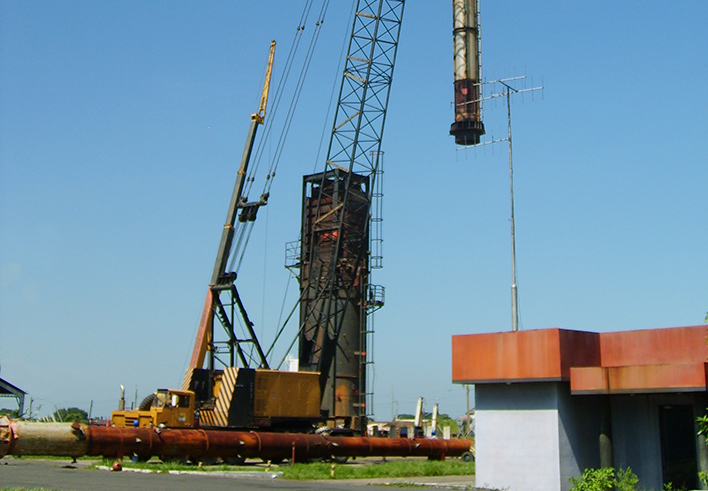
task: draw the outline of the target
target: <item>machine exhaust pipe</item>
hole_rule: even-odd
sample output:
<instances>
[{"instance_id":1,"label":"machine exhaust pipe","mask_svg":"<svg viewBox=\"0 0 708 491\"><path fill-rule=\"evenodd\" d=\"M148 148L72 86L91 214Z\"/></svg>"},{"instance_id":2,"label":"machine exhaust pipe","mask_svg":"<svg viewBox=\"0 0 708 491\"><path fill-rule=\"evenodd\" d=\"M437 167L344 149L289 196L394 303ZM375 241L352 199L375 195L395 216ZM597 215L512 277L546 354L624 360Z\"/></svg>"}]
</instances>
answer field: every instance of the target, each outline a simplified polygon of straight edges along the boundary
<instances>
[{"instance_id":1,"label":"machine exhaust pipe","mask_svg":"<svg viewBox=\"0 0 708 491\"><path fill-rule=\"evenodd\" d=\"M119 405L118 409L121 411L125 410L125 389L123 385L120 385L121 391L121 397L119 401Z\"/></svg>"}]
</instances>

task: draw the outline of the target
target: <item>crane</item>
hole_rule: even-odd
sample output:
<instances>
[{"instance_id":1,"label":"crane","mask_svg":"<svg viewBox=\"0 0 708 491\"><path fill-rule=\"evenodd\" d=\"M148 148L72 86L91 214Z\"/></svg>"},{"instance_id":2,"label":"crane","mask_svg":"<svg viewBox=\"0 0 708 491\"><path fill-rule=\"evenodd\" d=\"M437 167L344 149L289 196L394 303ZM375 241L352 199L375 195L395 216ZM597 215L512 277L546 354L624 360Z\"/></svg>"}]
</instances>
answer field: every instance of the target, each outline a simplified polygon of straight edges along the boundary
<instances>
[{"instance_id":1,"label":"crane","mask_svg":"<svg viewBox=\"0 0 708 491\"><path fill-rule=\"evenodd\" d=\"M228 270L227 265L236 233L236 217L240 223L253 223L259 208L267 204L267 191L258 201L250 202L242 195L255 134L265 115L275 43L271 47L265 81L258 111L253 114L207 294L191 359L181 390L193 392L207 426L268 426L282 424L281 429L292 432L295 422L301 430L313 422L328 420L332 426L359 433L365 432L372 393L367 380L368 366L373 362L369 347L372 331L369 315L383 305L383 289L369 283L372 265L371 240L372 203L377 196L381 169L381 149L405 0L357 0L324 169L318 173L304 176L301 231L294 263L288 268L298 271L299 289L298 372L282 372L271 370L235 285L236 273ZM451 129L458 144L469 144L483 134L479 80L477 0L453 0L456 80L456 120ZM226 341L215 340L215 317L226 333ZM468 47L473 46L469 70L457 59L466 57ZM238 337L233 325L239 321L245 326L243 339ZM278 406L268 406L275 399ZM458 72L467 78L457 79Z\"/></svg>"},{"instance_id":2,"label":"crane","mask_svg":"<svg viewBox=\"0 0 708 491\"><path fill-rule=\"evenodd\" d=\"M245 368L254 365L259 368L269 369L267 360L254 330L235 284L236 273L226 270L231 253L237 225L255 221L259 207L267 205L268 194L263 194L257 202L248 202L243 193L250 159L258 127L264 123L273 64L276 42L271 41L263 89L261 95L258 110L252 114L245 145L230 201L213 271L203 307L195 343L184 383L182 388L195 390L198 398L207 399L214 385L213 373L216 369L218 360L223 366L232 367L236 366L236 357ZM238 338L234 325L237 321L236 315L240 316L248 334L247 338ZM227 336L225 341L217 341L214 332L214 323L215 317ZM242 345L250 345L254 348L247 353ZM224 354L228 355L228 360L219 360L220 355ZM226 301L222 300L222 294L227 297ZM206 361L207 367L202 370ZM250 353L255 351L255 357Z\"/></svg>"}]
</instances>

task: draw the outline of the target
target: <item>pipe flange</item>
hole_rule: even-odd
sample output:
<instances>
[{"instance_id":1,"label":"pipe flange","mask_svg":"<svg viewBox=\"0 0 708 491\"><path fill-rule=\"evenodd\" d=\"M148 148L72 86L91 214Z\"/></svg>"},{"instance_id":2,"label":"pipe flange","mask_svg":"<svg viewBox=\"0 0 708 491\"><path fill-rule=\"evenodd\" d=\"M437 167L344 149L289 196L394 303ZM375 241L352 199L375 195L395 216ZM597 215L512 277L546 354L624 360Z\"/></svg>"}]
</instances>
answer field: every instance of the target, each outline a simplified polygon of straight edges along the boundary
<instances>
[{"instance_id":1,"label":"pipe flange","mask_svg":"<svg viewBox=\"0 0 708 491\"><path fill-rule=\"evenodd\" d=\"M1 417L0 420L0 458L2 458L8 454L11 443L13 436L12 422L5 417Z\"/></svg>"}]
</instances>

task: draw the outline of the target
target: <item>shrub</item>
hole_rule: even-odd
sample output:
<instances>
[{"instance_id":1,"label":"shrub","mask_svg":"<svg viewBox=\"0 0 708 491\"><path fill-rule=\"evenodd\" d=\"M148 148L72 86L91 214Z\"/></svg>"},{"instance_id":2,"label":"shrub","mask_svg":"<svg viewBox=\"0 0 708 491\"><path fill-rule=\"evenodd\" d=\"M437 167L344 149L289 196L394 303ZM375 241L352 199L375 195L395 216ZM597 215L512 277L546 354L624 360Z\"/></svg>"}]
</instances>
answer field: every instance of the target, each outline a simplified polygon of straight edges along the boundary
<instances>
[{"instance_id":1,"label":"shrub","mask_svg":"<svg viewBox=\"0 0 708 491\"><path fill-rule=\"evenodd\" d=\"M700 481L703 485L708 487L708 473L702 471L698 473L698 476Z\"/></svg>"},{"instance_id":2,"label":"shrub","mask_svg":"<svg viewBox=\"0 0 708 491\"><path fill-rule=\"evenodd\" d=\"M612 488L615 481L613 468L601 468L599 469L585 469L580 478L570 478L570 482L572 483L571 491L606 491Z\"/></svg>"},{"instance_id":3,"label":"shrub","mask_svg":"<svg viewBox=\"0 0 708 491\"><path fill-rule=\"evenodd\" d=\"M634 491L638 482L638 477L632 472L630 467L625 468L624 470L620 469L617 473L616 484L615 491Z\"/></svg>"},{"instance_id":4,"label":"shrub","mask_svg":"<svg viewBox=\"0 0 708 491\"><path fill-rule=\"evenodd\" d=\"M638 482L638 478L631 470L628 466L626 469L620 469L615 478L615 472L613 468L590 469L585 469L581 477L569 479L572 484L571 491L606 491L614 488L617 491L635 491Z\"/></svg>"}]
</instances>

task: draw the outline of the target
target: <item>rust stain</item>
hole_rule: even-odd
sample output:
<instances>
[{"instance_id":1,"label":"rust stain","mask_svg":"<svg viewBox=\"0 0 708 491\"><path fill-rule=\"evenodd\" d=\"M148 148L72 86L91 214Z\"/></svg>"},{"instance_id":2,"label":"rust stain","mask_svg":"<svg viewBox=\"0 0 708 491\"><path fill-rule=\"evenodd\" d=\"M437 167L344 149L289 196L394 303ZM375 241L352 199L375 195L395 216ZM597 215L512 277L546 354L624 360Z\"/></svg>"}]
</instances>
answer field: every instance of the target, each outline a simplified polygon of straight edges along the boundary
<instances>
[{"instance_id":1,"label":"rust stain","mask_svg":"<svg viewBox=\"0 0 708 491\"><path fill-rule=\"evenodd\" d=\"M551 329L452 336L452 370L453 382L462 383L479 383L501 381L559 380L569 380L571 367L600 361L598 334L580 331L572 331L556 328Z\"/></svg>"},{"instance_id":2,"label":"rust stain","mask_svg":"<svg viewBox=\"0 0 708 491\"><path fill-rule=\"evenodd\" d=\"M707 326L700 325L683 327L602 333L594 333L553 328L541 330L452 336L452 374L454 383L498 383L511 382L570 381L572 394L705 391L708 384L708 348L706 344Z\"/></svg>"},{"instance_id":3,"label":"rust stain","mask_svg":"<svg viewBox=\"0 0 708 491\"><path fill-rule=\"evenodd\" d=\"M600 333L602 360L602 366L610 367L615 366L650 365L704 362L708 360L708 349L706 343L707 329L705 325L697 326L631 331Z\"/></svg>"},{"instance_id":4,"label":"rust stain","mask_svg":"<svg viewBox=\"0 0 708 491\"><path fill-rule=\"evenodd\" d=\"M86 438L79 439L70 424L54 424L14 422L18 430L19 439L10 439L8 453L12 455L49 455L78 457L84 455L111 457L120 457L124 455L177 457L182 456L197 458L219 457L224 458L239 456L245 458L257 457L268 460L285 459L294 455L297 460L337 456L423 456L440 460L446 457L459 456L470 450L473 441L456 439L449 440L363 437L336 437L314 434L296 434L194 429L122 428L81 425L79 429Z\"/></svg>"}]
</instances>

